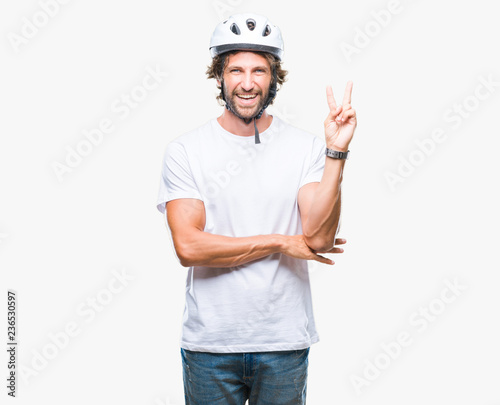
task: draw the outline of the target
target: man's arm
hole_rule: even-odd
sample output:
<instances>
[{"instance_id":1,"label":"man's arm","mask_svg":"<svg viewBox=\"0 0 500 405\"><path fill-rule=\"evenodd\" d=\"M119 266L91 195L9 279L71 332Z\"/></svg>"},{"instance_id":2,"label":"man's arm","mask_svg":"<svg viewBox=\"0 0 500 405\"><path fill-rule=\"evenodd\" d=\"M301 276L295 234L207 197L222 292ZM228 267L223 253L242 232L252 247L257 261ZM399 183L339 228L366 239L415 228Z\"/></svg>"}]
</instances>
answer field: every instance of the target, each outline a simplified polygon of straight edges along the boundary
<instances>
[{"instance_id":1,"label":"man's arm","mask_svg":"<svg viewBox=\"0 0 500 405\"><path fill-rule=\"evenodd\" d=\"M304 185L298 192L298 203L301 215L304 236L307 244L315 251L326 252L333 248L338 230L341 207L341 186L345 159L335 159L325 156L325 166L321 181ZM357 124L356 114L350 103L353 83L348 81L345 91L342 105L337 106L333 94L331 87L327 87L327 100L330 111L324 123L326 144L327 148L343 152L347 152Z\"/></svg>"},{"instance_id":2,"label":"man's arm","mask_svg":"<svg viewBox=\"0 0 500 405\"><path fill-rule=\"evenodd\" d=\"M206 218L204 204L200 199L176 199L166 203L167 219L171 231L175 250L182 266L233 267L276 253L282 253L294 257L307 260L314 260L328 264L334 264L331 260L315 253L306 244L302 235L295 235L291 236L278 234L261 235L246 237L230 237L204 232Z\"/></svg>"},{"instance_id":3,"label":"man's arm","mask_svg":"<svg viewBox=\"0 0 500 405\"><path fill-rule=\"evenodd\" d=\"M325 166L322 178L320 182L309 183L300 188L298 195L298 202L302 223L304 238L307 244L312 250L320 252L326 252L333 248L335 242L335 238L338 233L341 209L341 191L342 173L345 160L334 160L330 158L326 158Z\"/></svg>"}]
</instances>

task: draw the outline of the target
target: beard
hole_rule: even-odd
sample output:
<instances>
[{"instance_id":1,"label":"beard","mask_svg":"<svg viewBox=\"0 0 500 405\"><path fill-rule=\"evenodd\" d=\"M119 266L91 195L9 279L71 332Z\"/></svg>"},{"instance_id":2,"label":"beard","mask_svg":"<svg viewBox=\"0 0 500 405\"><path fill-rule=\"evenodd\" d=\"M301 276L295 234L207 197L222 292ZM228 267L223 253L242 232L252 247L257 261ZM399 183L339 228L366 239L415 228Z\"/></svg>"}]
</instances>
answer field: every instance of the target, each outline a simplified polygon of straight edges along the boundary
<instances>
[{"instance_id":1,"label":"beard","mask_svg":"<svg viewBox=\"0 0 500 405\"><path fill-rule=\"evenodd\" d=\"M261 110L265 105L269 94L269 89L264 95L261 90L257 92L257 97L259 97L259 101L256 106L250 107L242 107L238 106L236 101L237 95L237 88L230 95L225 85L223 83L223 90L226 106L235 116L243 120L246 124L250 124L253 119L258 115Z\"/></svg>"}]
</instances>

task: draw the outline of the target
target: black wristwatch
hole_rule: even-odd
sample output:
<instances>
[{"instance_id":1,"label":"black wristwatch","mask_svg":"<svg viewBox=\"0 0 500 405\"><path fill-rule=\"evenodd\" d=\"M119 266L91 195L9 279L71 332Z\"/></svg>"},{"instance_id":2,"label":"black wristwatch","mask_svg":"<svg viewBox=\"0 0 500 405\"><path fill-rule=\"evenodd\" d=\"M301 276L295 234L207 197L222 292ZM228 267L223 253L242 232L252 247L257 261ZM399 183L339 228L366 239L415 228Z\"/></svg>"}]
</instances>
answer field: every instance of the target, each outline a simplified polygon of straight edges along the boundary
<instances>
[{"instance_id":1,"label":"black wristwatch","mask_svg":"<svg viewBox=\"0 0 500 405\"><path fill-rule=\"evenodd\" d=\"M342 152L327 148L326 147L325 154L328 156L334 159L348 159L350 153L349 149L347 152Z\"/></svg>"}]
</instances>

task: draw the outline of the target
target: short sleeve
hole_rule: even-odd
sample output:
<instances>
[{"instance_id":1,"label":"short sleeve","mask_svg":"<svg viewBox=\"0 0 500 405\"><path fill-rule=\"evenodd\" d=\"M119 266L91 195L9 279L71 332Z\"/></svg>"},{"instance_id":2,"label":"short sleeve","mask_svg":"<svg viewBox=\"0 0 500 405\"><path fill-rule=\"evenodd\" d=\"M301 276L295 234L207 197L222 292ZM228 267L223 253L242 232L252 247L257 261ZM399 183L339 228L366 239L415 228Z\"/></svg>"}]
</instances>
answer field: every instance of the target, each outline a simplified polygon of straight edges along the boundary
<instances>
[{"instance_id":1,"label":"short sleeve","mask_svg":"<svg viewBox=\"0 0 500 405\"><path fill-rule=\"evenodd\" d=\"M308 169L305 174L300 184L299 188L308 183L315 182L320 182L323 174L325 163L325 151L326 147L324 142L319 138L315 136L312 143L312 150L309 155L310 161L305 163L308 165Z\"/></svg>"},{"instance_id":2,"label":"short sleeve","mask_svg":"<svg viewBox=\"0 0 500 405\"><path fill-rule=\"evenodd\" d=\"M193 198L203 200L202 196L197 187L190 167L188 157L185 148L182 144L175 142L171 142L165 149L162 165L159 189L157 203L157 208L161 213L165 214L165 206L166 202L176 199L183 198Z\"/></svg>"}]
</instances>

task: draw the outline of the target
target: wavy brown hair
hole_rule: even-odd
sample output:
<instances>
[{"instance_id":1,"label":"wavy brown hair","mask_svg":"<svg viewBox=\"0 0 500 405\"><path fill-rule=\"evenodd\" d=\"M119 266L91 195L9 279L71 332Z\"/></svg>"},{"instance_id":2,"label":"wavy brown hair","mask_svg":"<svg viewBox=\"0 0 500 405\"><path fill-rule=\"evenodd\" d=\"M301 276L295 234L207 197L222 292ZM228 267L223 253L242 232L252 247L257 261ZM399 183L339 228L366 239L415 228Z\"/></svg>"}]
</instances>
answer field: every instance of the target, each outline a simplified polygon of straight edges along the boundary
<instances>
[{"instance_id":1,"label":"wavy brown hair","mask_svg":"<svg viewBox=\"0 0 500 405\"><path fill-rule=\"evenodd\" d=\"M214 57L211 64L206 69L207 78L211 79L213 78L222 81L224 69L225 69L227 65L228 57L241 51L231 51ZM254 52L266 58L271 68L271 71L276 73L277 90L281 89L280 88L287 79L288 71L283 69L281 65L281 61L273 55L269 53L256 51ZM221 86L217 85L217 87L220 91L219 95L216 97L220 105L224 105ZM273 85L275 80L273 75L271 86Z\"/></svg>"}]
</instances>

